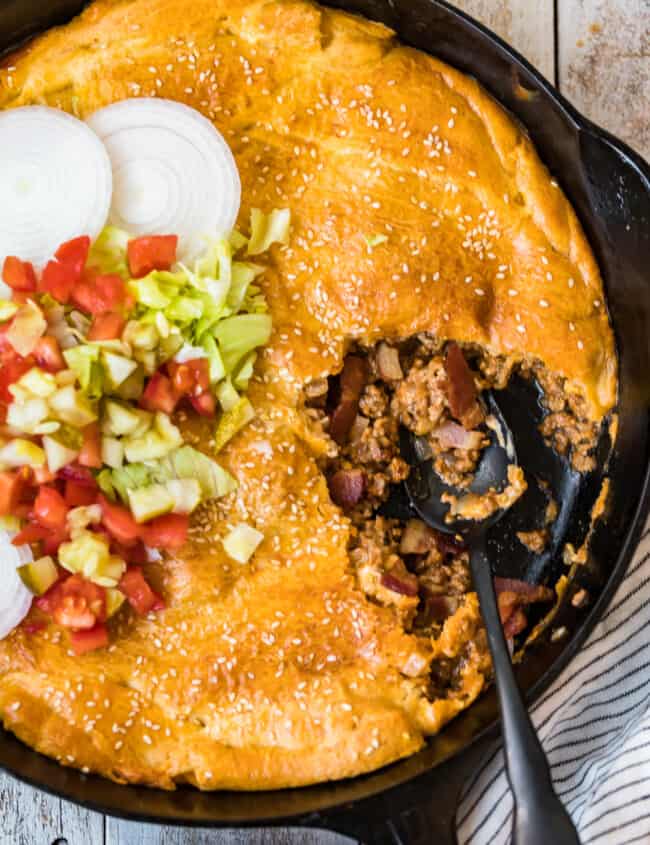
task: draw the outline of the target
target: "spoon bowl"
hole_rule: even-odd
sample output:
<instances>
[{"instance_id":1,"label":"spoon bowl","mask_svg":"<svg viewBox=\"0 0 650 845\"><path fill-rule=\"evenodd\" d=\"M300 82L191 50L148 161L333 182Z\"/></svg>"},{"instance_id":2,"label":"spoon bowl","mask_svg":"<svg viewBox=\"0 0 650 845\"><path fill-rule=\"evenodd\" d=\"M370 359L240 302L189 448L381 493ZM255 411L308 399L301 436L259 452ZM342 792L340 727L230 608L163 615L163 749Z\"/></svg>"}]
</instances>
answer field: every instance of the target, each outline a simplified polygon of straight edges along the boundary
<instances>
[{"instance_id":1,"label":"spoon bowl","mask_svg":"<svg viewBox=\"0 0 650 845\"><path fill-rule=\"evenodd\" d=\"M421 456L426 453L423 440L402 426L399 433L401 455L412 468L405 484L408 497L413 508L423 520L436 529L445 533L473 534L478 530L485 532L503 516L506 511L498 510L479 523L471 520L456 519L452 521L448 520L449 504L442 499L444 493L460 497L467 492L481 495L492 489L500 491L507 485L507 466L518 463L513 437L500 408L492 391L486 391L483 396L487 412L486 433L491 442L483 450L472 481L466 491L445 483L435 471L432 460L428 458L423 460Z\"/></svg>"}]
</instances>

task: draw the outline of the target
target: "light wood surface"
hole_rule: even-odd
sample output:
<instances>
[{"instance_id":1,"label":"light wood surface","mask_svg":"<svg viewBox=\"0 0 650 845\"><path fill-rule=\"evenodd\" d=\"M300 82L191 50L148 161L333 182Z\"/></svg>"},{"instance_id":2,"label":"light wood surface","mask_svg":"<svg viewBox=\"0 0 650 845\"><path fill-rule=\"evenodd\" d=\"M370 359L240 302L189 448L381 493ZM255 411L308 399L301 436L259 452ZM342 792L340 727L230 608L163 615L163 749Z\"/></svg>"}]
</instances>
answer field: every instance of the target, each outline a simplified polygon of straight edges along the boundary
<instances>
[{"instance_id":1,"label":"light wood surface","mask_svg":"<svg viewBox=\"0 0 650 845\"><path fill-rule=\"evenodd\" d=\"M650 158L650 0L457 0L456 5L486 24L519 50L585 114L629 143L645 156ZM46 795L0 774L0 845L168 845L311 845L348 845L352 841L333 834L291 830L229 831L221 832L159 827L106 818Z\"/></svg>"}]
</instances>

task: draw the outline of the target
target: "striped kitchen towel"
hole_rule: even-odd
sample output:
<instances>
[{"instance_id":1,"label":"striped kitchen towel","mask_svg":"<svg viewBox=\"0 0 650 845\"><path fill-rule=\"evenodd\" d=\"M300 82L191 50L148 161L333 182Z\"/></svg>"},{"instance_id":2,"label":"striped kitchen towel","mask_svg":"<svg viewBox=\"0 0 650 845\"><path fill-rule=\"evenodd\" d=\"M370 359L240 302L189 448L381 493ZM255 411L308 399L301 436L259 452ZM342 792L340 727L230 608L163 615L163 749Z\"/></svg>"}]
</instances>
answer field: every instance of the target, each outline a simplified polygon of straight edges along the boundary
<instances>
[{"instance_id":1,"label":"striped kitchen towel","mask_svg":"<svg viewBox=\"0 0 650 845\"><path fill-rule=\"evenodd\" d=\"M605 614L577 656L533 708L531 714L549 760L555 787L577 826L582 845L627 845L650 842L650 521L628 572ZM513 804L505 775L502 751L495 745L466 787L457 814L457 832L460 845L509 845Z\"/></svg>"}]
</instances>

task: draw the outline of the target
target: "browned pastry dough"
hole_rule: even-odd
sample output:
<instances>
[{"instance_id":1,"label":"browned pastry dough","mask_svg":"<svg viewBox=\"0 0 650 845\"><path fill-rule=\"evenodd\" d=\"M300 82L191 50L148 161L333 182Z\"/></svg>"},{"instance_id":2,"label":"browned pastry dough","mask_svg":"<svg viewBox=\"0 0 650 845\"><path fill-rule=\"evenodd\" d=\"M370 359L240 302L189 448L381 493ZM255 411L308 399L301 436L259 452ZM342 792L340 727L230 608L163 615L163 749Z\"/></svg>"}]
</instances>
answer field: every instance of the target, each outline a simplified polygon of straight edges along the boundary
<instances>
[{"instance_id":1,"label":"browned pastry dough","mask_svg":"<svg viewBox=\"0 0 650 845\"><path fill-rule=\"evenodd\" d=\"M0 66L0 108L43 102L85 116L110 102L133 96L158 96L185 101L211 118L231 143L243 179L242 229L251 206L291 208L293 227L289 248L273 249L263 283L276 327L249 393L259 416L224 452L224 462L240 480L239 491L197 515L188 549L151 568L149 576L164 594L169 608L146 619L125 615L113 628L111 648L76 658L68 651L66 635L55 628L30 637L20 629L0 644L0 709L6 726L29 744L69 765L95 770L112 778L170 788L184 780L205 788L255 789L295 785L364 772L411 753L481 692L486 671L485 651L475 646L480 614L471 594L432 643L405 633L394 610L371 603L358 588L347 554L348 522L331 502L316 460L326 444L306 427L299 401L304 382L340 368L346 340L403 337L422 330L484 346L493 354L541 360L587 400L587 414L596 421L612 407L616 393L616 358L597 267L572 208L540 162L527 136L475 82L429 56L398 45L389 29L296 0L100 0L69 26L49 32ZM257 526L266 536L251 564L242 567L227 559L220 542L231 524L243 520ZM431 702L426 698L428 663L462 654L462 676L448 698ZM188 424L188 434L207 448L209 437ZM370 251L364 237L377 234L389 237Z\"/></svg>"}]
</instances>

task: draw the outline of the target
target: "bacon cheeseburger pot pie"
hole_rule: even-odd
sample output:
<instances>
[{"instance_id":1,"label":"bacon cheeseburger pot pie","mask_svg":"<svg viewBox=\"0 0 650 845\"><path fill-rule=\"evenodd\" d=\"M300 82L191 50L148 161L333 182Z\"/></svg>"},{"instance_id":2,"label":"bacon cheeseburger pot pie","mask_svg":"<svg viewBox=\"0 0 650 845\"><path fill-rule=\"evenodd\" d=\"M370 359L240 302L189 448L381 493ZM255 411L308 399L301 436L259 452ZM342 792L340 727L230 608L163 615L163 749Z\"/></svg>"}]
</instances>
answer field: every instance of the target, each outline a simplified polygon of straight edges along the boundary
<instances>
[{"instance_id":1,"label":"bacon cheeseburger pot pie","mask_svg":"<svg viewBox=\"0 0 650 845\"><path fill-rule=\"evenodd\" d=\"M0 501L4 595L0 602L0 713L6 728L27 744L65 765L125 783L253 790L303 785L366 773L418 750L490 685L491 666L464 543L388 506L411 470L399 451L400 426L414 433L441 477L461 491L451 509L478 520L501 508L517 509L535 488L538 504L513 528L520 554L547 556L562 503L537 467L511 466L506 487L477 497L469 488L492 427L483 392L523 385L539 399L539 447L577 479L605 460L595 450L617 398L617 358L599 271L576 215L521 128L475 81L435 59L404 46L382 25L302 1L103 0L3 60L0 69L0 252L5 299L0 303ZM502 577L496 583L504 630L517 653L567 584ZM569 564L585 556L585 547L564 552Z\"/></svg>"}]
</instances>

